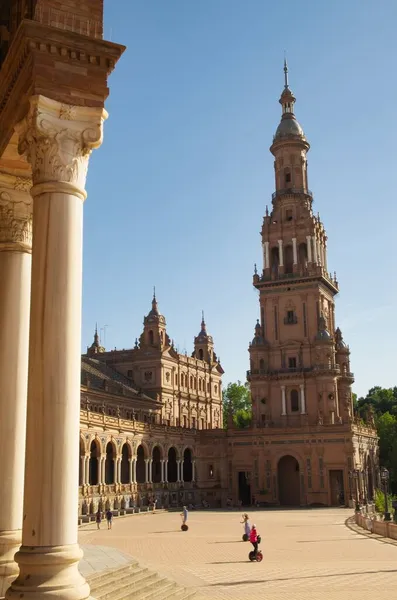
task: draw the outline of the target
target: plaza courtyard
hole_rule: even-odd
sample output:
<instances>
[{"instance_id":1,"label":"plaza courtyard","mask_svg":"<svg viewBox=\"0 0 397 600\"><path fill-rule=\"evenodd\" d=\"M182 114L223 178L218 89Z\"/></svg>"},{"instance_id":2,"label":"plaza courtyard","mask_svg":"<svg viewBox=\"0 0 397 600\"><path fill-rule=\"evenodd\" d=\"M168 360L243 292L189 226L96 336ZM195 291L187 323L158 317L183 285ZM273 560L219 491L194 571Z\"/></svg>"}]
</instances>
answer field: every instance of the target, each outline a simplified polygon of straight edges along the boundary
<instances>
[{"instance_id":1,"label":"plaza courtyard","mask_svg":"<svg viewBox=\"0 0 397 600\"><path fill-rule=\"evenodd\" d=\"M351 509L315 509L311 510L285 510L255 511L248 514L262 536L261 548L264 554L263 563L250 563L247 558L250 544L241 542L242 529L240 512L189 512L189 532L181 533L179 513L160 512L115 519L112 530L108 532L106 523L102 522L100 531L93 523L81 529L79 537L81 545L109 546L134 557L141 565L157 571L184 586L198 589L198 599L237 599L248 600L262 598L273 600L371 600L378 595L393 598L397 587L397 545L356 533L347 527L344 521L352 515Z\"/></svg>"}]
</instances>

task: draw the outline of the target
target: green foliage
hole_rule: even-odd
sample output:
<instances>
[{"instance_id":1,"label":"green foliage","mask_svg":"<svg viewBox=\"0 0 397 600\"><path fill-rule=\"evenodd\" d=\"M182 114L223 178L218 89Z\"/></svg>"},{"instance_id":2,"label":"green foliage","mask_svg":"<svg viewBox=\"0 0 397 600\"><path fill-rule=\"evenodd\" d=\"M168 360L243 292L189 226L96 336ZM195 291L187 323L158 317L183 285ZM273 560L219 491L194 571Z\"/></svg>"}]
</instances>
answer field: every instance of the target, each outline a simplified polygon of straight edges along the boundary
<instances>
[{"instance_id":1,"label":"green foliage","mask_svg":"<svg viewBox=\"0 0 397 600\"><path fill-rule=\"evenodd\" d=\"M239 381L236 383L229 383L227 387L223 392L223 425L225 429L227 429L230 415L232 416L234 425L238 428L242 429L250 426L252 418L252 411L251 396L248 383L243 384Z\"/></svg>"},{"instance_id":2,"label":"green foliage","mask_svg":"<svg viewBox=\"0 0 397 600\"><path fill-rule=\"evenodd\" d=\"M384 493L381 489L376 489L375 492L375 499L374 497L376 511L380 513L384 513L385 511L385 498ZM395 513L392 507L392 501L397 499L397 497L390 494L388 494L388 509L391 514Z\"/></svg>"}]
</instances>

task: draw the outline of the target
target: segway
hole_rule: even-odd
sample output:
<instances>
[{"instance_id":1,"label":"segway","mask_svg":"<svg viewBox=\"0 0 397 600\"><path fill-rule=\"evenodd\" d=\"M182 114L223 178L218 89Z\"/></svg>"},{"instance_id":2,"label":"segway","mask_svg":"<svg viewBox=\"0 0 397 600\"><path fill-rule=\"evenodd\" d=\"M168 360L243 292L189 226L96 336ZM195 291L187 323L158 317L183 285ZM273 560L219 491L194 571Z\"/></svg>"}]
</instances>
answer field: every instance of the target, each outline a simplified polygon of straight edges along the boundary
<instances>
[{"instance_id":1,"label":"segway","mask_svg":"<svg viewBox=\"0 0 397 600\"><path fill-rule=\"evenodd\" d=\"M188 531L188 525L186 524L182 524L181 526L181 530L184 531Z\"/></svg>"},{"instance_id":2,"label":"segway","mask_svg":"<svg viewBox=\"0 0 397 600\"><path fill-rule=\"evenodd\" d=\"M243 542L247 542L249 538L249 537L245 532L242 537Z\"/></svg>"},{"instance_id":3,"label":"segway","mask_svg":"<svg viewBox=\"0 0 397 600\"><path fill-rule=\"evenodd\" d=\"M263 560L263 556L262 552L258 549L255 557L255 551L253 550L249 552L249 559L252 563L252 561L260 562ZM258 534L257 539L258 546L261 541L261 538Z\"/></svg>"}]
</instances>

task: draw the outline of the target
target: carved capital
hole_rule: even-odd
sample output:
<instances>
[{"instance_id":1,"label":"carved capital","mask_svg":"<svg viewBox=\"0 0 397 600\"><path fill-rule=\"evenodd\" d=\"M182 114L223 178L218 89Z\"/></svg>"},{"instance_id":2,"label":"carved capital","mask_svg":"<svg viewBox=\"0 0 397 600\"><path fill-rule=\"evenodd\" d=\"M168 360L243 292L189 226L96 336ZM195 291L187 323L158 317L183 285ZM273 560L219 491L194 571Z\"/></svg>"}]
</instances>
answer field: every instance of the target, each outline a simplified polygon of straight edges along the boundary
<instances>
[{"instance_id":1,"label":"carved capital","mask_svg":"<svg viewBox=\"0 0 397 600\"><path fill-rule=\"evenodd\" d=\"M30 178L21 177L8 174L0 171L0 251L31 252L32 242L32 198L30 192L32 186L32 182Z\"/></svg>"},{"instance_id":2,"label":"carved capital","mask_svg":"<svg viewBox=\"0 0 397 600\"><path fill-rule=\"evenodd\" d=\"M100 146L103 138L103 123L107 116L106 111L100 107L84 107L67 105L39 95L30 98L30 107L27 115L16 127L19 137L19 154L25 154L32 167L33 188L31 192L33 196L47 192L62 192L76 194L84 199L86 196L85 187L89 158L92 150Z\"/></svg>"}]
</instances>

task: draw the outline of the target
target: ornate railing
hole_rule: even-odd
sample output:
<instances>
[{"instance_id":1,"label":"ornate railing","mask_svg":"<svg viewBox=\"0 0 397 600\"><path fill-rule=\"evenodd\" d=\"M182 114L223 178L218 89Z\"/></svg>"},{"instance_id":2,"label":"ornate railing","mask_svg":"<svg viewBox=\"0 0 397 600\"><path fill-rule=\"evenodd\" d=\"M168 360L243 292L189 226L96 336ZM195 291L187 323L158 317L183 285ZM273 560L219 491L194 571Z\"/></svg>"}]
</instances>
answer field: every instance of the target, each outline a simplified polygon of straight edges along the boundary
<instances>
[{"instance_id":1,"label":"ornate railing","mask_svg":"<svg viewBox=\"0 0 397 600\"><path fill-rule=\"evenodd\" d=\"M277 196L284 195L299 194L303 194L310 197L311 198L313 198L313 193L309 190L305 190L302 188L285 188L275 191L272 195L272 200L274 200Z\"/></svg>"}]
</instances>

